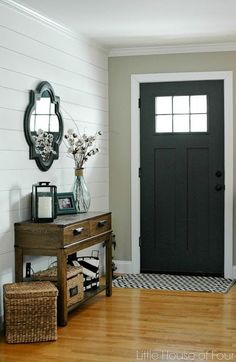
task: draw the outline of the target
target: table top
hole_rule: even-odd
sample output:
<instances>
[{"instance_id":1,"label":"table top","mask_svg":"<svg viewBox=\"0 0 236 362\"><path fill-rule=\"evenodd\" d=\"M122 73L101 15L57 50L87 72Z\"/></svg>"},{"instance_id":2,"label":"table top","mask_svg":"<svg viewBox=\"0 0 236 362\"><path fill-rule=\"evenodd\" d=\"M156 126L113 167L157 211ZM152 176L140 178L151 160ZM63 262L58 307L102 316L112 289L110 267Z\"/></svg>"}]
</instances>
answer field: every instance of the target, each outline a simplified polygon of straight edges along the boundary
<instances>
[{"instance_id":1,"label":"table top","mask_svg":"<svg viewBox=\"0 0 236 362\"><path fill-rule=\"evenodd\" d=\"M58 216L53 222L49 223L36 223L32 220L28 220L20 222L15 223L16 227L17 225L28 224L37 224L41 226L46 225L55 225L60 227L64 227L72 224L91 219L105 215L111 214L111 212L107 211L98 211L94 212L90 212L78 214L74 214L62 215Z\"/></svg>"}]
</instances>

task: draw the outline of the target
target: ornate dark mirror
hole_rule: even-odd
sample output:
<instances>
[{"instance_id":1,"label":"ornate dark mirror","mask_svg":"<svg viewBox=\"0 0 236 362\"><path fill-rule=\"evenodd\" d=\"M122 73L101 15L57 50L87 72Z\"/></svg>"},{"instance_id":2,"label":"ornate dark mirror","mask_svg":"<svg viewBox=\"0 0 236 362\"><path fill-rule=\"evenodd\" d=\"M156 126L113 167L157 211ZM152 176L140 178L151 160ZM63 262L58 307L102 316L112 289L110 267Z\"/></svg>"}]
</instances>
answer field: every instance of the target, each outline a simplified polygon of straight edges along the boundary
<instances>
[{"instance_id":1,"label":"ornate dark mirror","mask_svg":"<svg viewBox=\"0 0 236 362\"><path fill-rule=\"evenodd\" d=\"M52 87L49 82L40 82L35 91L31 90L30 93L30 102L25 112L24 123L24 130L26 139L29 146L29 158L35 160L40 170L47 171L51 166L54 160L59 158L59 146L62 140L63 132L63 122L59 107L60 98L56 96Z\"/></svg>"}]
</instances>

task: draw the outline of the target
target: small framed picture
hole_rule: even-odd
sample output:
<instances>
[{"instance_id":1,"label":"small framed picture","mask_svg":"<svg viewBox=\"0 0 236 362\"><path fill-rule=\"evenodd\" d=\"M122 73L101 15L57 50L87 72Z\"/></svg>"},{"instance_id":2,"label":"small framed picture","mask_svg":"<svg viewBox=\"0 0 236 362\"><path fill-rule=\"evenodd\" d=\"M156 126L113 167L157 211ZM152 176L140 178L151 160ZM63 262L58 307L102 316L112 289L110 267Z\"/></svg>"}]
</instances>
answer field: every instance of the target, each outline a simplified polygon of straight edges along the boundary
<instances>
[{"instance_id":1,"label":"small framed picture","mask_svg":"<svg viewBox=\"0 0 236 362\"><path fill-rule=\"evenodd\" d=\"M57 215L74 214L76 213L76 210L74 196L72 192L67 192L63 193L57 193Z\"/></svg>"}]
</instances>

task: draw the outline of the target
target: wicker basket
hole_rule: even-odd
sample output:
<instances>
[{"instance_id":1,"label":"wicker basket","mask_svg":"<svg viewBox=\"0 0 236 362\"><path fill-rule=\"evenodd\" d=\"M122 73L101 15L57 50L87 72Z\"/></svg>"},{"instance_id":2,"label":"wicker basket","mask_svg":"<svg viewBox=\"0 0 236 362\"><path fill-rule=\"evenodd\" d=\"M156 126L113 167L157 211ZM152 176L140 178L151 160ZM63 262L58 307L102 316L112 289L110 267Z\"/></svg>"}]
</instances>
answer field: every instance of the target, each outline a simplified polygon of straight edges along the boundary
<instances>
[{"instance_id":1,"label":"wicker basket","mask_svg":"<svg viewBox=\"0 0 236 362\"><path fill-rule=\"evenodd\" d=\"M6 341L9 343L23 343L34 342L51 341L57 339L57 300L58 290L51 282L23 282L19 283L6 284L3 286L4 294L4 309L5 329Z\"/></svg>"},{"instance_id":2,"label":"wicker basket","mask_svg":"<svg viewBox=\"0 0 236 362\"><path fill-rule=\"evenodd\" d=\"M84 296L83 283L83 268L81 267L76 267L69 265L67 265L67 305L68 307L82 300ZM48 280L52 282L56 285L57 285L57 267L55 266L51 267L46 270L40 271L32 275L33 279L34 280Z\"/></svg>"}]
</instances>

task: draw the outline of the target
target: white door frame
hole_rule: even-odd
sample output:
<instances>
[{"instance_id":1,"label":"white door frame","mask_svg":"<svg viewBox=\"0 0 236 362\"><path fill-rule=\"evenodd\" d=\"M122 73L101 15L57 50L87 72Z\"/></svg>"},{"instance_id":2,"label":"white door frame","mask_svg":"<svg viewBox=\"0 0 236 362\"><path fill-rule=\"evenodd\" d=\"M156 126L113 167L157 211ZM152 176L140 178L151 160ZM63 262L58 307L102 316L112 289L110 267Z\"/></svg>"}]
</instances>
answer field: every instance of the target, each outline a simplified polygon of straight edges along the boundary
<instances>
[{"instance_id":1,"label":"white door frame","mask_svg":"<svg viewBox=\"0 0 236 362\"><path fill-rule=\"evenodd\" d=\"M224 80L224 131L225 135L224 140L225 181L225 188L224 203L225 207L224 222L224 276L228 278L233 278L233 73L230 71L219 71L215 72L171 73L143 74L135 74L131 75L131 230L132 258L130 268L133 273L140 273L140 250L139 246L140 226L140 181L138 175L138 170L140 166L140 113L138 105L138 101L140 96L140 83L183 81L208 80Z\"/></svg>"}]
</instances>

